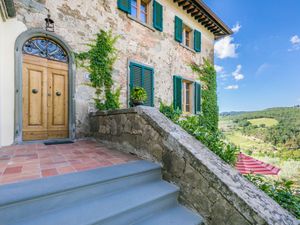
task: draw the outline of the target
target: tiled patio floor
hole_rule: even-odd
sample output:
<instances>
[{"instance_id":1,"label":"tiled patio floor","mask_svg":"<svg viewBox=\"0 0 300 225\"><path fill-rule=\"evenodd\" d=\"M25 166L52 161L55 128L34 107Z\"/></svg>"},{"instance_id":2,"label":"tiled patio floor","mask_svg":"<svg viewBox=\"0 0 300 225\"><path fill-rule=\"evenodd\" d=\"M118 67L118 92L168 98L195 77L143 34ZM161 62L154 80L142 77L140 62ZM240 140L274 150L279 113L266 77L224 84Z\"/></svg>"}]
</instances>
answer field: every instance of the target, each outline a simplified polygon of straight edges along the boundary
<instances>
[{"instance_id":1,"label":"tiled patio floor","mask_svg":"<svg viewBox=\"0 0 300 225\"><path fill-rule=\"evenodd\" d=\"M48 145L44 145L43 143L39 143L9 146L0 148L0 185L3 184L12 183L25 180L36 179L44 177L53 176L68 173L109 166L125 163L131 161L137 160L137 157L114 150L110 149L95 141L89 140L80 140L70 144Z\"/></svg>"}]
</instances>

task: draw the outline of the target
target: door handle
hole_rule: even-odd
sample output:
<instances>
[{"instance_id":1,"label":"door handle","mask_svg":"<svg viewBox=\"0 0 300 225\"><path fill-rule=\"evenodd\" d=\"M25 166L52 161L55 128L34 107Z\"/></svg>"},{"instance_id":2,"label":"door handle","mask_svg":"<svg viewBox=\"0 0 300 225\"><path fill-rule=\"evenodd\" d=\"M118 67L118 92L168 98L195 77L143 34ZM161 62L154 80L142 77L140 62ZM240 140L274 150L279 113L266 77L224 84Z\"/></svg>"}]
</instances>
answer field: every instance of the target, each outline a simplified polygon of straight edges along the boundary
<instances>
[{"instance_id":1,"label":"door handle","mask_svg":"<svg viewBox=\"0 0 300 225\"><path fill-rule=\"evenodd\" d=\"M57 91L56 94L56 96L61 96L61 92Z\"/></svg>"},{"instance_id":2,"label":"door handle","mask_svg":"<svg viewBox=\"0 0 300 225\"><path fill-rule=\"evenodd\" d=\"M36 89L32 89L32 93L35 94L39 93L38 92L38 90Z\"/></svg>"}]
</instances>

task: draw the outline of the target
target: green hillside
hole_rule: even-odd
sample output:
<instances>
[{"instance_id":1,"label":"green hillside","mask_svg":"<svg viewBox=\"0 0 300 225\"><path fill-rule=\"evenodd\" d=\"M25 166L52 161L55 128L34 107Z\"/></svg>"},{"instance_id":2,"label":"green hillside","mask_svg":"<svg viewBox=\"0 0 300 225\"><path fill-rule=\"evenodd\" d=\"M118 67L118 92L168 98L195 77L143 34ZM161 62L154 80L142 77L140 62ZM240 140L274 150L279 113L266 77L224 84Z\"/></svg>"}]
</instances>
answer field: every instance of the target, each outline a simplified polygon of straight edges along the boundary
<instances>
[{"instance_id":1,"label":"green hillside","mask_svg":"<svg viewBox=\"0 0 300 225\"><path fill-rule=\"evenodd\" d=\"M224 124L228 124L232 127L231 131L240 131L244 135L254 137L259 139L265 142L270 143L280 149L286 150L290 150L290 153L295 153L297 157L300 157L300 154L293 152L293 150L300 149L300 107L282 107L280 108L272 108L260 111L239 114L235 115L221 116L220 120L222 121L220 124L220 128L224 130L228 129L228 127L224 127Z\"/></svg>"},{"instance_id":2,"label":"green hillside","mask_svg":"<svg viewBox=\"0 0 300 225\"><path fill-rule=\"evenodd\" d=\"M241 112L235 113L233 112L221 114L219 126L227 140L235 144L240 147L241 151L263 161L277 166L281 168L280 176L287 179L291 179L295 181L297 186L300 187L300 107L286 107L272 108L260 111L248 112Z\"/></svg>"}]
</instances>

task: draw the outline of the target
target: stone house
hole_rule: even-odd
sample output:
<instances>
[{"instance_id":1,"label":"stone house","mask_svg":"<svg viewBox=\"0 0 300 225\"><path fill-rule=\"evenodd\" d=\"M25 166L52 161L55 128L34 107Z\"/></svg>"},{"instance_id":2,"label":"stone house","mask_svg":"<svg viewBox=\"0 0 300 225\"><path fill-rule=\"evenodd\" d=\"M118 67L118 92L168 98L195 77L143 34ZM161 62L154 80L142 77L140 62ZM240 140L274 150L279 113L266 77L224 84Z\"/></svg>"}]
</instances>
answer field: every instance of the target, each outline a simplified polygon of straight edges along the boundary
<instances>
[{"instance_id":1,"label":"stone house","mask_svg":"<svg viewBox=\"0 0 300 225\"><path fill-rule=\"evenodd\" d=\"M196 113L200 111L201 98L200 91L201 84L188 65L193 62L201 65L203 58L213 61L214 40L232 33L230 29L200 0L76 0L0 0L0 197L0 224L60 224L81 225L88 224L193 225L267 225L298 225L299 221L217 156L200 142L157 110L160 101L180 108L186 113ZM120 36L116 46L119 52L113 71L114 88L121 88L120 100L123 109L92 112L94 91L85 84L89 79L89 73L76 66L74 54L88 49L87 45L101 29ZM129 90L135 86L145 87L149 98L146 105L153 107L129 107ZM93 139L69 140L89 135Z\"/></svg>"},{"instance_id":2,"label":"stone house","mask_svg":"<svg viewBox=\"0 0 300 225\"><path fill-rule=\"evenodd\" d=\"M93 98L94 90L84 85L89 79L89 74L80 68L76 67L73 53L87 50L87 45L101 29L112 31L114 35L121 35L116 45L118 51L118 58L115 64L113 73L114 87L121 89L120 101L123 109L129 106L129 96L130 88L134 86L141 86L146 89L148 96L147 105L158 107L161 101L168 104L173 103L187 113L197 113L200 109L200 86L197 76L193 74L189 66L191 62L201 64L204 58L213 61L214 53L214 41L219 38L231 34L231 30L200 0L101 0L85 1L81 0L73 1L58 0L54 1L38 0L1 0L0 43L1 47L0 58L0 147L29 140L37 140L81 137L85 135L89 129L87 123L88 112L93 109ZM49 14L55 30L45 29L45 20Z\"/></svg>"}]
</instances>

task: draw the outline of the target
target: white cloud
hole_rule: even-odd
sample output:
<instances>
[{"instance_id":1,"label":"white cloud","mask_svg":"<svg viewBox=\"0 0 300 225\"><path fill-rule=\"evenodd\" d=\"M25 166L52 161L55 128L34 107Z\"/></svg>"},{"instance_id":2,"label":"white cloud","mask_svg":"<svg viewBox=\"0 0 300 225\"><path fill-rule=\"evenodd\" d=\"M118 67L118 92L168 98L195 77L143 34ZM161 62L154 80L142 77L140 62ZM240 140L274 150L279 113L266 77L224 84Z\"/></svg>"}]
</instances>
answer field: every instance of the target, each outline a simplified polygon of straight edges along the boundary
<instances>
[{"instance_id":1,"label":"white cloud","mask_svg":"<svg viewBox=\"0 0 300 225\"><path fill-rule=\"evenodd\" d=\"M235 26L230 29L235 33L239 32L239 30L243 27L238 23L240 22L238 22L234 25Z\"/></svg>"},{"instance_id":2,"label":"white cloud","mask_svg":"<svg viewBox=\"0 0 300 225\"><path fill-rule=\"evenodd\" d=\"M225 89L230 90L236 90L240 87L237 85L230 85L226 87L225 88Z\"/></svg>"},{"instance_id":3,"label":"white cloud","mask_svg":"<svg viewBox=\"0 0 300 225\"><path fill-rule=\"evenodd\" d=\"M229 75L225 73L220 74L219 77L224 81L228 79L226 78L230 76Z\"/></svg>"},{"instance_id":4,"label":"white cloud","mask_svg":"<svg viewBox=\"0 0 300 225\"><path fill-rule=\"evenodd\" d=\"M300 39L298 35L295 35L291 37L290 41L293 45L298 44L300 44Z\"/></svg>"},{"instance_id":5,"label":"white cloud","mask_svg":"<svg viewBox=\"0 0 300 225\"><path fill-rule=\"evenodd\" d=\"M236 51L239 45L234 43L234 38L230 36L227 36L219 40L215 43L215 53L217 57L221 59L228 58L233 58L237 57L237 53Z\"/></svg>"},{"instance_id":6,"label":"white cloud","mask_svg":"<svg viewBox=\"0 0 300 225\"><path fill-rule=\"evenodd\" d=\"M219 78L224 81L228 79L226 78L229 77L229 76L224 69L224 67L218 65L214 65L214 67L217 73L217 78Z\"/></svg>"},{"instance_id":7,"label":"white cloud","mask_svg":"<svg viewBox=\"0 0 300 225\"><path fill-rule=\"evenodd\" d=\"M291 45L292 43L292 48L288 49L288 51L291 51L300 50L300 37L297 35L295 35L290 38Z\"/></svg>"},{"instance_id":8,"label":"white cloud","mask_svg":"<svg viewBox=\"0 0 300 225\"><path fill-rule=\"evenodd\" d=\"M267 63L264 63L260 65L256 71L256 75L259 75L263 73L270 67L272 66Z\"/></svg>"},{"instance_id":9,"label":"white cloud","mask_svg":"<svg viewBox=\"0 0 300 225\"><path fill-rule=\"evenodd\" d=\"M218 65L214 65L214 67L217 73L221 73L225 70L224 69L223 67Z\"/></svg>"},{"instance_id":10,"label":"white cloud","mask_svg":"<svg viewBox=\"0 0 300 225\"><path fill-rule=\"evenodd\" d=\"M236 81L244 79L244 76L241 72L242 66L239 64L236 69L232 74L235 80L238 80Z\"/></svg>"}]
</instances>

